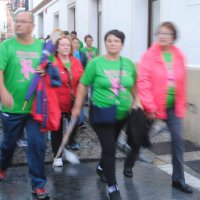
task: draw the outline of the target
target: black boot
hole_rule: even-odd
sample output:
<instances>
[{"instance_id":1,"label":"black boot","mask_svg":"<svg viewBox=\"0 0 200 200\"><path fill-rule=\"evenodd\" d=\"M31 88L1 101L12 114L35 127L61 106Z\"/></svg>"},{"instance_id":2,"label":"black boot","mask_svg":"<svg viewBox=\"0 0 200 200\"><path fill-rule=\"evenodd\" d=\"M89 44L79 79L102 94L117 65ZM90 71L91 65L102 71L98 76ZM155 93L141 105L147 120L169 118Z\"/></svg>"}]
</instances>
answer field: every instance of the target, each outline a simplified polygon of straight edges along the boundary
<instances>
[{"instance_id":1,"label":"black boot","mask_svg":"<svg viewBox=\"0 0 200 200\"><path fill-rule=\"evenodd\" d=\"M173 187L185 193L191 193L189 194L193 193L193 191L191 187L184 182L172 181L172 187Z\"/></svg>"},{"instance_id":2,"label":"black boot","mask_svg":"<svg viewBox=\"0 0 200 200\"><path fill-rule=\"evenodd\" d=\"M96 172L97 174L100 178L102 182L107 183L107 178L106 178L102 168L101 167L99 163L96 168Z\"/></svg>"},{"instance_id":3,"label":"black boot","mask_svg":"<svg viewBox=\"0 0 200 200\"><path fill-rule=\"evenodd\" d=\"M133 177L133 174L132 167L124 167L124 168L123 172L124 176L131 178Z\"/></svg>"}]
</instances>

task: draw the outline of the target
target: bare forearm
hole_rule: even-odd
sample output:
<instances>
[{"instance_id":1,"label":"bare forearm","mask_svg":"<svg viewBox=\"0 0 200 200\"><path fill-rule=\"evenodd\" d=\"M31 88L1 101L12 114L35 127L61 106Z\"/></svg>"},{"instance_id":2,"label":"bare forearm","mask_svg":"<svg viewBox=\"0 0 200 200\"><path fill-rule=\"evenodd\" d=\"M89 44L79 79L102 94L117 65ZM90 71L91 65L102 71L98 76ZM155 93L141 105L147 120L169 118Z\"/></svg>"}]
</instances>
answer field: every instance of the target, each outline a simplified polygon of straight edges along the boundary
<instances>
[{"instance_id":1,"label":"bare forearm","mask_svg":"<svg viewBox=\"0 0 200 200\"><path fill-rule=\"evenodd\" d=\"M75 116L79 116L80 112L80 111L85 100L85 98L87 94L88 89L87 86L86 86L81 83L79 83L77 90L75 103L72 110L72 115Z\"/></svg>"},{"instance_id":2,"label":"bare forearm","mask_svg":"<svg viewBox=\"0 0 200 200\"><path fill-rule=\"evenodd\" d=\"M141 102L136 92L136 88L134 86L132 89L133 103L133 108L138 108L139 107L143 109Z\"/></svg>"},{"instance_id":3,"label":"bare forearm","mask_svg":"<svg viewBox=\"0 0 200 200\"><path fill-rule=\"evenodd\" d=\"M0 95L3 94L3 89L4 91L5 87L3 80L3 72L4 71L0 70Z\"/></svg>"},{"instance_id":4,"label":"bare forearm","mask_svg":"<svg viewBox=\"0 0 200 200\"><path fill-rule=\"evenodd\" d=\"M8 107L12 107L14 103L12 95L9 93L5 87L4 82L3 72L4 71L0 70L0 100L2 104L3 105Z\"/></svg>"}]
</instances>

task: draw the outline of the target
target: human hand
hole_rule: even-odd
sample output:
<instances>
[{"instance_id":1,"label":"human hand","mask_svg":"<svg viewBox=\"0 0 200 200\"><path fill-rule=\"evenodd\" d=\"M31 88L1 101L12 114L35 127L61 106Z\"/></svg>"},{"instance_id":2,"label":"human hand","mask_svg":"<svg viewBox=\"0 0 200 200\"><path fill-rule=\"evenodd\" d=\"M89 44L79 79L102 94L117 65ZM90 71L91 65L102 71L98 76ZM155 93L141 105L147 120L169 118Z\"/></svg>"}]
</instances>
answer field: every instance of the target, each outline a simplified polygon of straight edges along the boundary
<instances>
[{"instance_id":1,"label":"human hand","mask_svg":"<svg viewBox=\"0 0 200 200\"><path fill-rule=\"evenodd\" d=\"M151 113L145 112L145 116L150 120L152 121L156 119L156 114L155 113Z\"/></svg>"},{"instance_id":2,"label":"human hand","mask_svg":"<svg viewBox=\"0 0 200 200\"><path fill-rule=\"evenodd\" d=\"M45 76L46 74L46 70L40 66L36 67L36 68L35 72L40 74L40 76Z\"/></svg>"},{"instance_id":3,"label":"human hand","mask_svg":"<svg viewBox=\"0 0 200 200\"><path fill-rule=\"evenodd\" d=\"M141 101L135 101L132 107L132 108L136 110L140 108L141 110L145 110L144 109L141 103L139 102Z\"/></svg>"},{"instance_id":4,"label":"human hand","mask_svg":"<svg viewBox=\"0 0 200 200\"><path fill-rule=\"evenodd\" d=\"M5 87L1 93L0 98L0 99L3 106L8 107L13 107L14 103L14 101L12 96Z\"/></svg>"}]
</instances>

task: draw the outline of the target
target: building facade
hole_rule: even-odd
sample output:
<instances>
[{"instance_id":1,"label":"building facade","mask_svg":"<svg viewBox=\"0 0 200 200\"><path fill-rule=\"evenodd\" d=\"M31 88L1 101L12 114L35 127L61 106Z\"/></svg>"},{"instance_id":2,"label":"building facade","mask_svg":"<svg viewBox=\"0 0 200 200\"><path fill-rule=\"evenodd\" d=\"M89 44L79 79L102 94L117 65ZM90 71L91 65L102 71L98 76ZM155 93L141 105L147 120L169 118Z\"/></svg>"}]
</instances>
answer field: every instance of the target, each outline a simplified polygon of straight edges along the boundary
<instances>
[{"instance_id":1,"label":"building facade","mask_svg":"<svg viewBox=\"0 0 200 200\"><path fill-rule=\"evenodd\" d=\"M10 1L6 0L0 0L0 11L1 15L0 20L0 39L3 40L7 38L12 36L14 34L13 25L13 21L12 16L10 10L11 9L10 4L11 6Z\"/></svg>"},{"instance_id":2,"label":"building facade","mask_svg":"<svg viewBox=\"0 0 200 200\"><path fill-rule=\"evenodd\" d=\"M23 11L28 10L28 0L0 0L0 11L1 15L0 22L0 37L2 40L6 39L15 35L14 28L14 20L17 14Z\"/></svg>"}]
</instances>

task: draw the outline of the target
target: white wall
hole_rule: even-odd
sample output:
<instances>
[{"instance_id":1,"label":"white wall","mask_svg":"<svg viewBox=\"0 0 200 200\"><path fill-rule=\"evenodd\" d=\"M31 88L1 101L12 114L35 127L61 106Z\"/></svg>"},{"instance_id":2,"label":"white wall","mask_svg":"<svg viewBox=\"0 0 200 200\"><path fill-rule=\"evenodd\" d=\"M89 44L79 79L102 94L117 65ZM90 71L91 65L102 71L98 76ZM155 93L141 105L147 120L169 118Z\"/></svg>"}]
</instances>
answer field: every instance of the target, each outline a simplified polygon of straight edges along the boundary
<instances>
[{"instance_id":1,"label":"white wall","mask_svg":"<svg viewBox=\"0 0 200 200\"><path fill-rule=\"evenodd\" d=\"M133 4L132 19L129 23L128 25L131 26L132 30L132 35L131 33L132 40L130 44L130 56L133 60L135 62L139 62L143 53L147 50L147 46L148 28L148 1L146 0L135 0Z\"/></svg>"},{"instance_id":2,"label":"white wall","mask_svg":"<svg viewBox=\"0 0 200 200\"><path fill-rule=\"evenodd\" d=\"M78 36L79 39L84 42L84 39L85 35L90 34L94 37L94 45L95 47L97 43L96 40L96 34L94 34L96 29L97 29L96 24L96 23L94 24L92 23L93 19L91 12L95 12L96 10L93 6L95 5L90 2L95 0L76 0L76 28L75 26ZM95 16L94 18L96 18ZM96 14L95 15L96 17Z\"/></svg>"},{"instance_id":3,"label":"white wall","mask_svg":"<svg viewBox=\"0 0 200 200\"><path fill-rule=\"evenodd\" d=\"M102 0L102 13L101 17L102 22L102 26L99 31L102 31L100 42L100 49L102 49L102 54L105 53L104 40L104 36L106 32L112 29L118 29L124 32L126 36L125 45L123 50L122 55L126 56L138 62L140 58L142 53L146 50L147 46L147 34L148 0L126 0L126 2L123 0ZM97 44L97 0L76 0L76 30L80 39L83 40L84 36L89 33L93 36L94 40L94 46L98 45Z\"/></svg>"},{"instance_id":4,"label":"white wall","mask_svg":"<svg viewBox=\"0 0 200 200\"><path fill-rule=\"evenodd\" d=\"M2 2L1 0L0 2L0 11L1 15L0 20L0 32L6 32L7 30L6 25L7 27L7 23L6 8L6 3L8 2L4 1ZM1 38L1 34L0 36Z\"/></svg>"},{"instance_id":5,"label":"white wall","mask_svg":"<svg viewBox=\"0 0 200 200\"><path fill-rule=\"evenodd\" d=\"M182 50L185 53L188 63L189 66L194 65L200 67L200 27L199 29L200 23L200 0L190 1L192 0L162 0L161 3L161 21L165 21L168 20L174 22L177 26L179 33L177 44Z\"/></svg>"},{"instance_id":6,"label":"white wall","mask_svg":"<svg viewBox=\"0 0 200 200\"><path fill-rule=\"evenodd\" d=\"M135 61L139 61L142 53L146 50L147 46L147 0L126 0L126 4L123 0L102 0L102 9L101 19L102 27L100 27L100 37L100 49L103 51L100 53L105 53L104 41L104 36L106 32L112 29L118 29L124 32L126 36L125 45L123 50L122 55L129 57ZM97 7L97 0L75 0L75 6L76 26L75 28L78 34L79 39L83 41L86 34L91 34L94 39L94 46L97 46L98 26L97 20L98 16ZM35 14L36 18L39 13L43 12L44 16L44 24L43 28L44 32L44 37L51 33L53 26L53 20L54 13L59 13L59 28L64 30L68 30L69 24L67 25L68 20L67 19L68 5L74 4L73 0L68 1L66 0L55 0L46 5L39 11ZM35 34L37 38L39 32L38 28L38 24L36 24Z\"/></svg>"},{"instance_id":7,"label":"white wall","mask_svg":"<svg viewBox=\"0 0 200 200\"><path fill-rule=\"evenodd\" d=\"M38 18L38 16L42 11L43 13L43 21L44 19L43 28L43 36L45 37L50 34L54 28L54 16L55 14L59 14L59 20L58 24L60 29L65 30L67 30L67 4L66 0L61 0L57 1L53 0L55 1L51 2L43 7L42 9L38 11L34 14L35 18ZM39 37L39 33L40 33L39 27L38 20L35 20L36 26L35 25L34 35L37 37Z\"/></svg>"},{"instance_id":8,"label":"white wall","mask_svg":"<svg viewBox=\"0 0 200 200\"><path fill-rule=\"evenodd\" d=\"M124 0L112 0L108 1L104 0L102 3L102 22L103 26L102 29L103 35L109 30L114 29L118 29L124 32L126 36L125 45L123 50L122 55L126 56L132 59L136 62L138 62L140 58L143 53L147 48L147 28L148 12L147 14L148 8L148 2L145 0L126 0L126 3L124 3ZM101 48L105 51L103 47ZM103 42L103 37L102 39Z\"/></svg>"},{"instance_id":9,"label":"white wall","mask_svg":"<svg viewBox=\"0 0 200 200\"><path fill-rule=\"evenodd\" d=\"M152 35L151 40L151 41L155 41L156 39L156 32L158 27L160 23L160 8L161 10L160 4L160 0L156 0L158 1L153 1L152 4L152 25L151 23L152 27L151 37Z\"/></svg>"},{"instance_id":10,"label":"white wall","mask_svg":"<svg viewBox=\"0 0 200 200\"><path fill-rule=\"evenodd\" d=\"M33 2L29 2L31 3L29 4L33 6L33 8L37 6L37 5L43 1L44 0L29 0Z\"/></svg>"},{"instance_id":11,"label":"white wall","mask_svg":"<svg viewBox=\"0 0 200 200\"><path fill-rule=\"evenodd\" d=\"M102 30L102 44L103 54L105 51L103 39L103 38L106 32L112 29L118 29L124 32L126 36L124 50L123 48L122 55L129 57L132 57L131 47L132 43L132 26L131 24L132 20L133 4L133 0L126 0L126 3L124 3L124 0L112 0L108 1L104 0L102 2L102 25L103 23Z\"/></svg>"}]
</instances>

